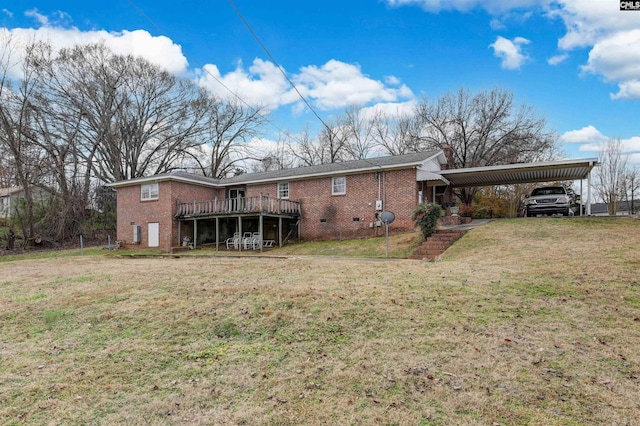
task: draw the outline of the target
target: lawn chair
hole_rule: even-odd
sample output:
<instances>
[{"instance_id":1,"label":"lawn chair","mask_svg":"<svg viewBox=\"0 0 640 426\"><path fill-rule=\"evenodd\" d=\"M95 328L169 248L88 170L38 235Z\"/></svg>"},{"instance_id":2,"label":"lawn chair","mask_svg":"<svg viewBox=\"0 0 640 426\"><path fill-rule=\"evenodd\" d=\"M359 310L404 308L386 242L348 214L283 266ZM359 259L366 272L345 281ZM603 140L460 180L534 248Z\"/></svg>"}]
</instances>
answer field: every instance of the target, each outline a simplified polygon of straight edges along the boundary
<instances>
[{"instance_id":1,"label":"lawn chair","mask_svg":"<svg viewBox=\"0 0 640 426\"><path fill-rule=\"evenodd\" d=\"M232 249L230 248L236 249L239 247L240 241L240 234L239 232L235 232L232 237L231 237L226 240L226 245L227 249Z\"/></svg>"},{"instance_id":2,"label":"lawn chair","mask_svg":"<svg viewBox=\"0 0 640 426\"><path fill-rule=\"evenodd\" d=\"M268 248L272 248L275 242L274 240L264 240L263 243L263 247Z\"/></svg>"},{"instance_id":3,"label":"lawn chair","mask_svg":"<svg viewBox=\"0 0 640 426\"><path fill-rule=\"evenodd\" d=\"M242 248L246 250L250 248L250 247L253 248L253 234L250 232L246 232L243 234L242 241Z\"/></svg>"},{"instance_id":4,"label":"lawn chair","mask_svg":"<svg viewBox=\"0 0 640 426\"><path fill-rule=\"evenodd\" d=\"M262 243L262 240L259 232L254 232L252 237L253 239L252 244L253 242L253 250L255 250L261 247Z\"/></svg>"}]
</instances>

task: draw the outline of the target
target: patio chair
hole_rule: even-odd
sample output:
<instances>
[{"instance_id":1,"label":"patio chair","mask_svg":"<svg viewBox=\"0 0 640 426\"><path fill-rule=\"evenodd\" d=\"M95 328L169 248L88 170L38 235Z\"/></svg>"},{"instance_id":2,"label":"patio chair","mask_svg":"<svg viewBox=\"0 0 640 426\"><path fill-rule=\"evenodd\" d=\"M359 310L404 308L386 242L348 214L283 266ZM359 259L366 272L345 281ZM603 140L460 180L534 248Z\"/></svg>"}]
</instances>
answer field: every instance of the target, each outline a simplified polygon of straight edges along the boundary
<instances>
[{"instance_id":1,"label":"patio chair","mask_svg":"<svg viewBox=\"0 0 640 426\"><path fill-rule=\"evenodd\" d=\"M227 249L237 249L239 244L240 244L240 236L239 232L235 232L232 237L228 238L226 241L226 245Z\"/></svg>"},{"instance_id":2,"label":"patio chair","mask_svg":"<svg viewBox=\"0 0 640 426\"><path fill-rule=\"evenodd\" d=\"M269 248L273 247L273 246L275 242L274 240L264 240L263 243L263 247Z\"/></svg>"},{"instance_id":3,"label":"patio chair","mask_svg":"<svg viewBox=\"0 0 640 426\"><path fill-rule=\"evenodd\" d=\"M251 247L255 250L261 247L262 242L261 237L259 232L254 232L252 237L253 241L252 240L253 247Z\"/></svg>"},{"instance_id":4,"label":"patio chair","mask_svg":"<svg viewBox=\"0 0 640 426\"><path fill-rule=\"evenodd\" d=\"M253 248L253 234L250 232L246 232L243 234L242 241L242 246L245 250L249 248L249 247Z\"/></svg>"}]
</instances>

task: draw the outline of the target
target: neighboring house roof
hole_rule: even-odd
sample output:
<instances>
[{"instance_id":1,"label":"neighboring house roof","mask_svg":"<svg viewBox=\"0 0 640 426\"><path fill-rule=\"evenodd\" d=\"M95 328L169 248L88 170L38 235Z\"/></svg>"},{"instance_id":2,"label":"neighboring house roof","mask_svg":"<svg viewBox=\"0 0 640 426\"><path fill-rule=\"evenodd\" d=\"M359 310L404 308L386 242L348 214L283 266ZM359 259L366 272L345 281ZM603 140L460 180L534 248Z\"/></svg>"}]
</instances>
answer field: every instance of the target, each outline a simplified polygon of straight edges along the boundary
<instances>
[{"instance_id":1,"label":"neighboring house roof","mask_svg":"<svg viewBox=\"0 0 640 426\"><path fill-rule=\"evenodd\" d=\"M608 205L604 203L595 203L591 204L591 214L608 214ZM627 203L626 201L619 201L617 211L620 212L628 212L630 209L631 203ZM633 205L636 212L640 211L640 200L634 200Z\"/></svg>"},{"instance_id":2,"label":"neighboring house roof","mask_svg":"<svg viewBox=\"0 0 640 426\"><path fill-rule=\"evenodd\" d=\"M430 160L436 159L442 164L447 162L442 150L434 150L425 152L374 158L341 162L272 171L245 174L225 179L215 179L191 174L184 172L176 172L117 182L109 185L116 188L125 186L171 180L179 181L215 187L220 187L244 184L293 180L345 174L350 174L380 170L389 170L412 167L418 168Z\"/></svg>"}]
</instances>

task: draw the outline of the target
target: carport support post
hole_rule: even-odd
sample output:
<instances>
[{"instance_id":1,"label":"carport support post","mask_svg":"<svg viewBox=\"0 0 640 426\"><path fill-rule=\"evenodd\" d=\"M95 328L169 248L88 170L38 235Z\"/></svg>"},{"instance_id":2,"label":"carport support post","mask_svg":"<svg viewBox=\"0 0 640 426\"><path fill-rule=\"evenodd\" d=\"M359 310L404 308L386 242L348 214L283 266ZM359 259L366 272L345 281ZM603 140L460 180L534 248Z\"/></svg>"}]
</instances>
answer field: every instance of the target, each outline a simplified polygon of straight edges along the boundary
<instances>
[{"instance_id":1,"label":"carport support post","mask_svg":"<svg viewBox=\"0 0 640 426\"><path fill-rule=\"evenodd\" d=\"M587 178L587 213L586 211L587 216L591 216L591 171L589 171Z\"/></svg>"}]
</instances>

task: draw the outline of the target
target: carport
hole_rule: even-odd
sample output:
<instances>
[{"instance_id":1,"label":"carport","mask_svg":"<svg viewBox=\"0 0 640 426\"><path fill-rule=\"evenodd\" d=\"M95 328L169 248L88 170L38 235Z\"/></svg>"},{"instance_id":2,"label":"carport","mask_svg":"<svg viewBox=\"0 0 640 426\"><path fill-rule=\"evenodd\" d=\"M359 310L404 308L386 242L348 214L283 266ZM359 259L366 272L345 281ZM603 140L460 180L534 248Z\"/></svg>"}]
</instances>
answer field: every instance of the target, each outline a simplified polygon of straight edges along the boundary
<instances>
[{"instance_id":1,"label":"carport","mask_svg":"<svg viewBox=\"0 0 640 426\"><path fill-rule=\"evenodd\" d=\"M583 195L583 180L587 180L586 214L591 215L591 171L598 163L598 158L588 158L586 159L562 160L545 162L527 163L521 163L505 165L443 170L437 172L453 187L473 187L542 182L564 181L569 180L580 180L580 194Z\"/></svg>"}]
</instances>

